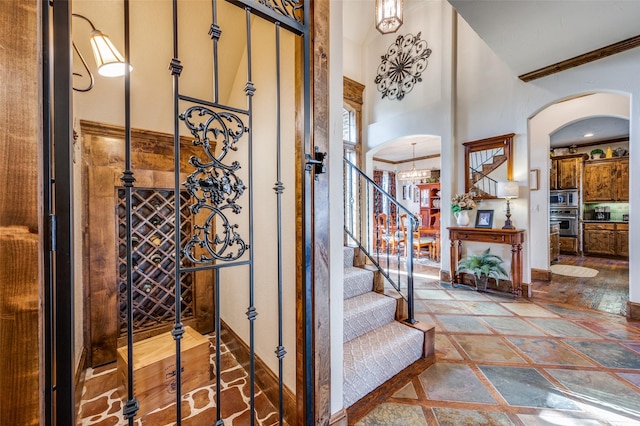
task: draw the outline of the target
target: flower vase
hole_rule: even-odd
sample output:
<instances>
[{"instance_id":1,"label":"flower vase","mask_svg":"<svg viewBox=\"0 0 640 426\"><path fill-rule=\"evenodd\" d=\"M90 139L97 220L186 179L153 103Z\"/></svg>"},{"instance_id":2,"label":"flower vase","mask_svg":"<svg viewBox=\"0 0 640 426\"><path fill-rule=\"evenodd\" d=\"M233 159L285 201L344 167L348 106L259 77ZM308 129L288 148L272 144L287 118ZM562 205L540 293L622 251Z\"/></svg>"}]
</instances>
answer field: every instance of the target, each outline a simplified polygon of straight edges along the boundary
<instances>
[{"instance_id":1,"label":"flower vase","mask_svg":"<svg viewBox=\"0 0 640 426\"><path fill-rule=\"evenodd\" d=\"M455 212L454 215L455 218L458 226L463 227L468 226L470 222L470 221L467 210L460 210L462 211Z\"/></svg>"}]
</instances>

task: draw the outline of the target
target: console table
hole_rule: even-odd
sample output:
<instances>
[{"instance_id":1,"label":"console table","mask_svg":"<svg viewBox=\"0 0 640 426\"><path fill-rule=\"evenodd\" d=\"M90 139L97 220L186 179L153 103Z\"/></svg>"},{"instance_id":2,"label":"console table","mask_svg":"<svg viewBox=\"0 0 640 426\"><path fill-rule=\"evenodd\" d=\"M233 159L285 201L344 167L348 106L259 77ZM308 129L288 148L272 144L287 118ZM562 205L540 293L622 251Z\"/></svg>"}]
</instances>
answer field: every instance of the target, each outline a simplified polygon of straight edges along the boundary
<instances>
[{"instance_id":1,"label":"console table","mask_svg":"<svg viewBox=\"0 0 640 426\"><path fill-rule=\"evenodd\" d=\"M524 241L524 230L510 229L493 229L462 227L448 227L451 247L450 253L451 275L450 273L452 287L457 280L456 270L461 256L462 241L482 242L487 243L511 245L511 278L514 297L521 295L522 289L522 245Z\"/></svg>"}]
</instances>

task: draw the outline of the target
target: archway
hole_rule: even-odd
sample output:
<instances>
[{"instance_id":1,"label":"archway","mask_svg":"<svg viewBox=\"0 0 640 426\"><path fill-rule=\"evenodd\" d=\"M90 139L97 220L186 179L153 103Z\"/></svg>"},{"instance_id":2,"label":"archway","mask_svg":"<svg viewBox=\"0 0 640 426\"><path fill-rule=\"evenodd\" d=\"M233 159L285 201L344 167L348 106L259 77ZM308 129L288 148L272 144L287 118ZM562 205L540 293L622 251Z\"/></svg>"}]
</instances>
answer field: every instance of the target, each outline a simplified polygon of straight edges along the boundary
<instances>
[{"instance_id":1,"label":"archway","mask_svg":"<svg viewBox=\"0 0 640 426\"><path fill-rule=\"evenodd\" d=\"M549 167L550 135L555 131L570 123L593 117L615 117L630 120L630 95L618 93L593 93L578 96L568 99L562 99L546 106L530 117L529 122L529 170L538 169L540 181L539 190L529 192L530 213L529 218L529 229L547 229L549 222ZM533 276L534 271L549 271L549 250L530 250L530 264ZM549 232L530 232L530 247L549 247Z\"/></svg>"}]
</instances>

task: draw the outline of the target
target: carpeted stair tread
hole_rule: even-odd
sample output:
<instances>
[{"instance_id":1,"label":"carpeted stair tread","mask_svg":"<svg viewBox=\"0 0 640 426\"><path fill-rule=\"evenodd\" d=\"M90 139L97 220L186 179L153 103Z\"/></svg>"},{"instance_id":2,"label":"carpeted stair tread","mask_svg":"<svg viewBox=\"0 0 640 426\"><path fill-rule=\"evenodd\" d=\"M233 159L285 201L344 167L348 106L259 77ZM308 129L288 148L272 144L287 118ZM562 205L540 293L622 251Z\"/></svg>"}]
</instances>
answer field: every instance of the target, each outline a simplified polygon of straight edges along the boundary
<instances>
[{"instance_id":1,"label":"carpeted stair tread","mask_svg":"<svg viewBox=\"0 0 640 426\"><path fill-rule=\"evenodd\" d=\"M345 408L350 406L417 360L422 356L424 335L421 331L395 321L387 324L350 341L344 343L344 377L343 400Z\"/></svg>"},{"instance_id":2,"label":"carpeted stair tread","mask_svg":"<svg viewBox=\"0 0 640 426\"><path fill-rule=\"evenodd\" d=\"M353 267L354 255L355 251L354 247L349 247L345 246L343 251L344 255L344 268Z\"/></svg>"},{"instance_id":3,"label":"carpeted stair tread","mask_svg":"<svg viewBox=\"0 0 640 426\"><path fill-rule=\"evenodd\" d=\"M344 313L343 342L349 341L386 324L394 320L396 308L396 300L381 294L369 292L349 299L344 301Z\"/></svg>"},{"instance_id":4,"label":"carpeted stair tread","mask_svg":"<svg viewBox=\"0 0 640 426\"><path fill-rule=\"evenodd\" d=\"M348 299L372 291L373 287L373 282L374 272L372 271L354 267L344 267L344 299Z\"/></svg>"}]
</instances>

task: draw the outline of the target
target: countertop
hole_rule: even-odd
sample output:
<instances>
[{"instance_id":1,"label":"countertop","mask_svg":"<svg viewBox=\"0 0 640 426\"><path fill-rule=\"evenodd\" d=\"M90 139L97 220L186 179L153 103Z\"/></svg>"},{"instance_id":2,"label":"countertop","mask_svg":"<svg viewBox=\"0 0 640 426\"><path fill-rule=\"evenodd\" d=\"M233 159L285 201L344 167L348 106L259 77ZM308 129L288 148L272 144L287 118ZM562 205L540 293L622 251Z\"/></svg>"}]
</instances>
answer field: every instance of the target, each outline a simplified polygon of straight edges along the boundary
<instances>
[{"instance_id":1,"label":"countertop","mask_svg":"<svg viewBox=\"0 0 640 426\"><path fill-rule=\"evenodd\" d=\"M587 219L583 219L582 222L585 223L623 223L628 224L629 222L630 221L614 220L597 220Z\"/></svg>"}]
</instances>

